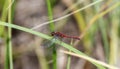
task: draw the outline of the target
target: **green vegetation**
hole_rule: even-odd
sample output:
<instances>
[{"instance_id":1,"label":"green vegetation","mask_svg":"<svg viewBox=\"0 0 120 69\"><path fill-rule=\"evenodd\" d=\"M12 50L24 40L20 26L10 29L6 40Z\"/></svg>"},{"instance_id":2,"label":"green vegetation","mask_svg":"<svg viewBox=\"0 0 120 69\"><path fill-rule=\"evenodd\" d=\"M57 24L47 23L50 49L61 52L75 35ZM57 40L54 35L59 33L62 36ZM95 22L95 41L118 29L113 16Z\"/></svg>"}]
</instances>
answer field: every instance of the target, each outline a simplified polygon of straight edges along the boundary
<instances>
[{"instance_id":1,"label":"green vegetation","mask_svg":"<svg viewBox=\"0 0 120 69\"><path fill-rule=\"evenodd\" d=\"M44 34L41 32L35 31L34 29L38 30L37 29L39 25L41 27L47 25L49 26L48 31L52 32L57 30L58 28L61 32L62 31L68 32L62 27L66 27L68 31L69 29L69 25L68 22L73 23L72 27L74 27L75 25L76 31L75 28L73 33L77 33L81 35L79 35L80 40L75 40L75 41L71 39L71 42L69 43L64 43L66 42L60 40L56 40L52 46L53 49L52 54L52 58L45 58L45 53L41 52L43 51L37 48L40 48L38 43L38 46L36 46L32 47L32 50L36 51L37 59L40 67L44 69L56 69L59 67L58 63L58 50L56 46L58 45L64 48L65 48L66 51L63 51L63 50L59 53L65 53L63 54L68 55L65 61L67 60L66 64L64 65L66 69L71 69L71 66L73 66L77 63L72 63L73 58L70 56L74 56L80 58L78 59L82 59L86 60L84 64L83 62L83 69L84 69L84 65L85 67L87 63L86 61L88 61L98 68L99 69L104 69L109 68L114 69L118 69L118 66L113 66L117 64L118 57L119 59L120 57L119 52L120 38L120 12L120 1L118 0L113 0L115 1L110 0L106 1L99 0L81 1L76 1L76 2L71 0L69 1L62 0L62 2L58 3L57 0L51 1L53 0L47 0L45 1L47 10L48 22L43 23L36 26L32 28L28 28L14 24L15 10L14 10L16 6L14 0L1 0L0 3L1 16L0 21L0 40L2 39L4 44L3 45L5 49L5 52L1 52L4 53L5 55L5 60L2 61L5 61L0 63L0 66L5 66L2 68L7 69L14 69L15 65L13 60L22 54L20 54L14 55L13 47L14 49L14 47L12 43L12 38L14 37L12 34L12 29L16 29L18 31L22 31L39 37L40 39L44 40L50 40L54 37L49 36L48 34ZM63 16L56 19L54 19L55 15L54 16L56 8L57 4L64 5L65 9L66 7L65 12L58 13L58 14ZM48 59L50 59L53 61L49 63ZM100 60L96 60L95 58L92 57L95 57L99 59ZM41 41L41 45L42 47L42 42L45 43L43 42L45 41ZM0 49L2 49L2 46L0 46ZM59 61L63 61L64 60L59 60ZM70 30L71 32L72 30L72 29ZM34 43L35 45L37 44L35 43ZM12 57L14 56L15 58ZM52 68L51 66L52 63ZM41 62L42 60L42 64Z\"/></svg>"}]
</instances>

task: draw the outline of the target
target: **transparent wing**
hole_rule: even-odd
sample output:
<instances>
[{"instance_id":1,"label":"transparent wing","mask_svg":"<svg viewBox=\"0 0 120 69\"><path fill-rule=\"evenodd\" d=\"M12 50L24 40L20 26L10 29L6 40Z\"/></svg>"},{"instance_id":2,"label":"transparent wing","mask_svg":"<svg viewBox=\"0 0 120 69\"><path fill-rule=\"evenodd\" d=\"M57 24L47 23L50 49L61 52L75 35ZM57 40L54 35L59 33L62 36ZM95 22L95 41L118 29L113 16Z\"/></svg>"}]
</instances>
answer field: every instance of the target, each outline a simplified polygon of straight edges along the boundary
<instances>
[{"instance_id":1,"label":"transparent wing","mask_svg":"<svg viewBox=\"0 0 120 69\"><path fill-rule=\"evenodd\" d=\"M45 42L44 42L43 46L46 48L50 48L52 45L53 47L53 45L57 39L56 38L52 38L52 39Z\"/></svg>"}]
</instances>

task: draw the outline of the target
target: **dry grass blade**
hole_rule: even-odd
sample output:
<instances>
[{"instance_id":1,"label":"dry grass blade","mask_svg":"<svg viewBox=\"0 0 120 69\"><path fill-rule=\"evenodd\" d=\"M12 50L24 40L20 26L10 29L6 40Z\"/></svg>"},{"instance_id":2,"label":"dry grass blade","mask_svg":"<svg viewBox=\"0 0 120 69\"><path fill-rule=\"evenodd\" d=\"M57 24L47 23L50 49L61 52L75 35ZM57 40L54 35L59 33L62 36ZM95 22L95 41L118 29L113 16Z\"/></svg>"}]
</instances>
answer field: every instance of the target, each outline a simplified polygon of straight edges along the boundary
<instances>
[{"instance_id":1,"label":"dry grass blade","mask_svg":"<svg viewBox=\"0 0 120 69\"><path fill-rule=\"evenodd\" d=\"M92 62L96 62L96 63L106 67L112 69L120 69L118 68L105 63L92 58L87 57L82 55L80 55L70 52L61 50L61 52L65 53L66 54L78 57L86 60Z\"/></svg>"}]
</instances>

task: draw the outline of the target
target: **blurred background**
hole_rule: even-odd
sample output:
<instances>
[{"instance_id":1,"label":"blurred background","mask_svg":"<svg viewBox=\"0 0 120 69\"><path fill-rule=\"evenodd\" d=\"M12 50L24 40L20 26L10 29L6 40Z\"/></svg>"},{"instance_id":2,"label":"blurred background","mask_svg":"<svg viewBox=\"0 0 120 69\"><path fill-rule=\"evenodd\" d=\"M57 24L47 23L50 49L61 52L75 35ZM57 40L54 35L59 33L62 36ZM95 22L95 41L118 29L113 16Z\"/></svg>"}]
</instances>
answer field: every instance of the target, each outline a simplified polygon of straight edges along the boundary
<instances>
[{"instance_id":1,"label":"blurred background","mask_svg":"<svg viewBox=\"0 0 120 69\"><path fill-rule=\"evenodd\" d=\"M80 41L73 40L69 38L65 38L61 40L68 44L72 44L75 48L87 55L93 58L104 62L108 64L120 67L120 53L119 55L120 49L120 1L118 0L107 0L101 1L92 6L89 5L98 0L19 0L11 1L10 5L8 2L10 0L0 0L0 21L9 22L8 18L7 17L7 11L12 5L12 15L11 22L14 24L21 26L26 27L30 29L35 28L34 30L43 33L47 35L51 35L50 33L53 31L58 31L67 35L72 36L78 36L80 37ZM44 48L45 44L50 45L49 40L46 40L42 38L29 33L28 33L14 29L12 29L12 37L11 41L12 43L13 61L14 69L55 69L54 66L54 59L52 58L54 54L53 51L55 49L52 49ZM57 56L56 60L57 68L57 69L97 69L97 67L90 62L86 60L77 57L71 56L71 59L69 68L67 66L68 62L68 55L65 54L60 52L61 49L66 51L66 49L59 45L56 45L55 52L56 50ZM7 46L6 39L7 31L8 31L6 27L0 25L0 69L7 69L5 65L6 65L6 44ZM82 8L86 7L87 6L91 6L78 12L73 14L72 15L58 21L36 28L35 27L51 20L57 19L63 17L72 13ZM9 65L8 68L9 69Z\"/></svg>"}]
</instances>

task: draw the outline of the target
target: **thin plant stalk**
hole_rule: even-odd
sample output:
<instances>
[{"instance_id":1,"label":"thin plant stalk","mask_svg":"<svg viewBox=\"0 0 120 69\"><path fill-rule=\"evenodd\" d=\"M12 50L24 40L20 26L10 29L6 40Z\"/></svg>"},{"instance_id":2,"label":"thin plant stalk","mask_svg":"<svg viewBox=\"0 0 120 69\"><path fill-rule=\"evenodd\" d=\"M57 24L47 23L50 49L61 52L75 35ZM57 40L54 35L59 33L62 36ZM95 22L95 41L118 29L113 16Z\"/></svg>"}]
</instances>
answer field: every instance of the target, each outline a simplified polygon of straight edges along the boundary
<instances>
[{"instance_id":1,"label":"thin plant stalk","mask_svg":"<svg viewBox=\"0 0 120 69\"><path fill-rule=\"evenodd\" d=\"M49 0L47 0L47 2L48 14L49 21L51 21L53 20L53 16L52 9L51 1ZM50 22L49 27L50 25L50 31L54 31L54 23L52 22Z\"/></svg>"},{"instance_id":2,"label":"thin plant stalk","mask_svg":"<svg viewBox=\"0 0 120 69\"><path fill-rule=\"evenodd\" d=\"M117 9L112 12L110 16L111 18L111 27L110 36L111 34L110 39L110 51L109 55L110 59L109 60L109 64L114 65L116 65L118 61L116 60L119 60L119 54L118 56L119 52L119 44L120 42L118 33L120 30L119 31L120 23L120 19L119 21L120 17L120 13L119 6ZM119 0L115 0L115 2L119 2Z\"/></svg>"},{"instance_id":3,"label":"thin plant stalk","mask_svg":"<svg viewBox=\"0 0 120 69\"><path fill-rule=\"evenodd\" d=\"M68 55L68 60L67 65L67 69L70 69L71 57L72 56ZM69 44L73 45L73 39L71 39L71 43ZM71 50L68 51L71 52Z\"/></svg>"},{"instance_id":4,"label":"thin plant stalk","mask_svg":"<svg viewBox=\"0 0 120 69\"><path fill-rule=\"evenodd\" d=\"M8 39L7 37L8 41L8 47L9 53L8 51L9 55L9 63L10 69L13 69L13 63L12 50L12 41L11 43L12 34L11 36L12 31L11 27L8 27ZM11 25L12 21L12 17L10 16L12 16L11 12L12 10L10 6L8 9L8 21ZM13 3L12 2L12 0L9 0L9 4Z\"/></svg>"},{"instance_id":5,"label":"thin plant stalk","mask_svg":"<svg viewBox=\"0 0 120 69\"><path fill-rule=\"evenodd\" d=\"M52 55L53 59L53 69L57 69L57 53L56 48L54 43L53 52L53 57Z\"/></svg>"},{"instance_id":6,"label":"thin plant stalk","mask_svg":"<svg viewBox=\"0 0 120 69\"><path fill-rule=\"evenodd\" d=\"M8 1L6 1L5 0L3 9L0 20L2 21L6 21L7 16L7 12L6 8L8 7ZM4 26L1 26L0 24L0 37L2 37L3 36L5 32L4 31Z\"/></svg>"},{"instance_id":7,"label":"thin plant stalk","mask_svg":"<svg viewBox=\"0 0 120 69\"><path fill-rule=\"evenodd\" d=\"M53 16L52 9L53 11L52 7L51 3L52 4L51 2L53 1L47 0L47 4L48 12L49 21L52 21L53 20ZM53 69L57 69L57 53L56 49L55 44L53 44L54 48L53 46L53 57L52 55L53 61ZM53 27L55 27L53 22L50 22L49 27L51 32L52 32L56 29Z\"/></svg>"}]
</instances>

